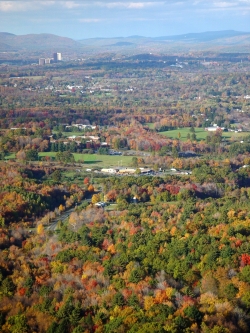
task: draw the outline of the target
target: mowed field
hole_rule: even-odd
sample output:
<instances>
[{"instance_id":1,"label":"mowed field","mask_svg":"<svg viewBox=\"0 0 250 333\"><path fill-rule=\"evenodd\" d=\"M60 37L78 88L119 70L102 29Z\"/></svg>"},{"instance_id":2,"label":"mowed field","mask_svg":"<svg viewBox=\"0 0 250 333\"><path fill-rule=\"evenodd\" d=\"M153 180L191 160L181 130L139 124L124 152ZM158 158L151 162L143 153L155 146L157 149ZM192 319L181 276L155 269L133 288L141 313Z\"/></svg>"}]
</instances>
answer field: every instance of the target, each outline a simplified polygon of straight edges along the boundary
<instances>
[{"instance_id":1,"label":"mowed field","mask_svg":"<svg viewBox=\"0 0 250 333\"><path fill-rule=\"evenodd\" d=\"M67 132L62 132L62 135L65 137L76 136L80 137L78 136L86 136L84 135L88 136L95 135L89 131L84 132L84 129L83 131L79 131ZM59 133L59 131L52 131L53 134L55 134ZM66 94L65 96L67 96Z\"/></svg>"},{"instance_id":2,"label":"mowed field","mask_svg":"<svg viewBox=\"0 0 250 333\"><path fill-rule=\"evenodd\" d=\"M188 128L182 128L174 130L159 132L159 134L161 134L172 139L178 139L179 137L179 132L180 134L180 140L182 141L186 141L188 133L191 135L190 128L186 127ZM238 133L232 132L222 132L222 137L226 139L235 138L233 139L238 139L245 138L243 137L250 134L250 133L246 132L236 132ZM195 128L195 132L197 140L199 141L201 140L205 140L208 134L212 132L208 132L201 128Z\"/></svg>"},{"instance_id":3,"label":"mowed field","mask_svg":"<svg viewBox=\"0 0 250 333\"><path fill-rule=\"evenodd\" d=\"M73 153L76 162L80 161L84 161L84 164L89 167L94 166L106 167L113 166L130 166L132 162L132 156L118 156L90 154L85 154ZM43 152L38 154L41 157L47 156L54 157L56 156L56 152Z\"/></svg>"},{"instance_id":4,"label":"mowed field","mask_svg":"<svg viewBox=\"0 0 250 333\"><path fill-rule=\"evenodd\" d=\"M90 168L95 166L102 167L107 167L122 166L126 167L131 166L133 156L123 156L103 155L91 154L87 154L73 153L76 162L81 162L83 161L85 166ZM56 156L56 152L40 152L39 155L40 158L47 156L52 157L52 158ZM4 158L7 159L15 159L16 155L15 153L11 153Z\"/></svg>"}]
</instances>

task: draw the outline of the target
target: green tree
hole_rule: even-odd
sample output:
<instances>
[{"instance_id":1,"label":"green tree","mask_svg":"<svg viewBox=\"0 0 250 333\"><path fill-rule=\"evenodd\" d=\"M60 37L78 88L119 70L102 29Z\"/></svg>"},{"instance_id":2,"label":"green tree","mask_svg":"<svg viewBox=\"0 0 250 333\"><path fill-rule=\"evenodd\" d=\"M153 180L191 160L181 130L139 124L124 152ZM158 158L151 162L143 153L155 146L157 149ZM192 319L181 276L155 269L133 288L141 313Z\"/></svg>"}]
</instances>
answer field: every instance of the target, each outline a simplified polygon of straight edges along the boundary
<instances>
[{"instance_id":1,"label":"green tree","mask_svg":"<svg viewBox=\"0 0 250 333\"><path fill-rule=\"evenodd\" d=\"M23 314L17 314L19 315L11 316L9 317L7 321L8 324L10 324L10 332L13 333L25 333L29 331L27 323L26 318Z\"/></svg>"},{"instance_id":2,"label":"green tree","mask_svg":"<svg viewBox=\"0 0 250 333\"><path fill-rule=\"evenodd\" d=\"M138 167L138 158L136 157L132 157L131 164L133 167Z\"/></svg>"},{"instance_id":3,"label":"green tree","mask_svg":"<svg viewBox=\"0 0 250 333\"><path fill-rule=\"evenodd\" d=\"M38 154L37 150L33 149L28 149L30 150L25 151L26 155L26 160L29 161L37 161L38 159Z\"/></svg>"},{"instance_id":4,"label":"green tree","mask_svg":"<svg viewBox=\"0 0 250 333\"><path fill-rule=\"evenodd\" d=\"M113 306L117 306L115 305L121 306L125 305L125 301L123 295L119 292L117 292L114 297L112 302Z\"/></svg>"},{"instance_id":5,"label":"green tree","mask_svg":"<svg viewBox=\"0 0 250 333\"><path fill-rule=\"evenodd\" d=\"M184 313L187 317L196 322L200 322L202 320L202 316L203 317L201 312L194 306L187 306L189 307L185 308Z\"/></svg>"},{"instance_id":6,"label":"green tree","mask_svg":"<svg viewBox=\"0 0 250 333\"><path fill-rule=\"evenodd\" d=\"M248 266L243 267L241 273L239 274L240 276L240 278L242 281L250 283L250 265L246 265Z\"/></svg>"},{"instance_id":7,"label":"green tree","mask_svg":"<svg viewBox=\"0 0 250 333\"><path fill-rule=\"evenodd\" d=\"M60 170L56 170L52 173L52 177L53 181L58 182L60 182L62 178L62 175Z\"/></svg>"}]
</instances>

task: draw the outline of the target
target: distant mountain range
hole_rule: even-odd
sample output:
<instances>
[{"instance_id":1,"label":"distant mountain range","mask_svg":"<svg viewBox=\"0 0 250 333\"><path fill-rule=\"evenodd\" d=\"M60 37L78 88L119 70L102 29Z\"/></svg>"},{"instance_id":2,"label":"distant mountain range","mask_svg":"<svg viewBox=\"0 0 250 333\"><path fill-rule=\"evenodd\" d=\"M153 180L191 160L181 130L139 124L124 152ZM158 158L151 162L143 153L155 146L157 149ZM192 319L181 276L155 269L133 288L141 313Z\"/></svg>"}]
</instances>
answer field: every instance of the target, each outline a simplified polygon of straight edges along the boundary
<instances>
[{"instance_id":1,"label":"distant mountain range","mask_svg":"<svg viewBox=\"0 0 250 333\"><path fill-rule=\"evenodd\" d=\"M5 32L0 32L0 52L11 51L21 51L25 50L30 51L35 51L51 49L57 50L58 49L63 49L63 50L72 48L76 48L81 47L80 43L72 39L51 34L38 34L16 35Z\"/></svg>"},{"instance_id":2,"label":"distant mountain range","mask_svg":"<svg viewBox=\"0 0 250 333\"><path fill-rule=\"evenodd\" d=\"M89 52L104 52L109 51L113 52L120 50L123 52L131 52L160 51L164 52L199 51L237 52L250 52L250 32L240 32L231 30L225 31L212 31L200 33L191 33L180 35L153 37L134 36L109 38L94 38L78 40L78 41L72 39L51 34L38 34L16 35L5 32L0 32L0 52L7 52L53 50L59 51L70 50Z\"/></svg>"}]
</instances>

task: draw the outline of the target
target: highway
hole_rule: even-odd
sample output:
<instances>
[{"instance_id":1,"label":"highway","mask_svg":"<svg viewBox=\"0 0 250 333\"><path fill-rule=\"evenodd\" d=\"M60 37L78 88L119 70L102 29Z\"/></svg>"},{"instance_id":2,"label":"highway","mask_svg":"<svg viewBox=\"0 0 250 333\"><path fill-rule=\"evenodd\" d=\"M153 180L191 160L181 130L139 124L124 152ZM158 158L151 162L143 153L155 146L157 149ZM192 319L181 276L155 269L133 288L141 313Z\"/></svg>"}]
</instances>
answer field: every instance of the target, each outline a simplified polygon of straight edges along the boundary
<instances>
[{"instance_id":1,"label":"highway","mask_svg":"<svg viewBox=\"0 0 250 333\"><path fill-rule=\"evenodd\" d=\"M49 231L55 231L57 228L58 222L60 221L64 222L65 221L69 218L70 214L75 211L76 206L74 207L69 209L63 212L57 217L50 222L49 225L48 225L44 228ZM91 201L91 199L84 199L78 204L80 204L87 201L88 202L90 203Z\"/></svg>"}]
</instances>

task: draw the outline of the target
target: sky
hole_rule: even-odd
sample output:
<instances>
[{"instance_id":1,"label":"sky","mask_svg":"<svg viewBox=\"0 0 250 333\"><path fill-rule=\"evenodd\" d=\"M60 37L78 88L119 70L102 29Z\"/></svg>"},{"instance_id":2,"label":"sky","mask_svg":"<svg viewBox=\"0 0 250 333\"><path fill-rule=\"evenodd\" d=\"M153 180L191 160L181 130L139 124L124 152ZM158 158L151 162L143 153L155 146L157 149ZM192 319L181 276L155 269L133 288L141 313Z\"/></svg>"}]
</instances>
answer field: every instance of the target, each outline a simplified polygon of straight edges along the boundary
<instances>
[{"instance_id":1,"label":"sky","mask_svg":"<svg viewBox=\"0 0 250 333\"><path fill-rule=\"evenodd\" d=\"M88 38L103 37L125 37L135 35L150 37L166 36L197 32L231 30L250 32L250 0L146 0L101 0L63 1L59 0L49 1L45 0L39 1L33 0L23 1L19 0L5 1L0 0L0 31L21 35L33 33L49 33L72 38L76 40Z\"/></svg>"}]
</instances>

